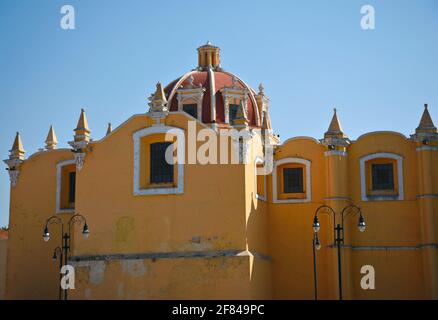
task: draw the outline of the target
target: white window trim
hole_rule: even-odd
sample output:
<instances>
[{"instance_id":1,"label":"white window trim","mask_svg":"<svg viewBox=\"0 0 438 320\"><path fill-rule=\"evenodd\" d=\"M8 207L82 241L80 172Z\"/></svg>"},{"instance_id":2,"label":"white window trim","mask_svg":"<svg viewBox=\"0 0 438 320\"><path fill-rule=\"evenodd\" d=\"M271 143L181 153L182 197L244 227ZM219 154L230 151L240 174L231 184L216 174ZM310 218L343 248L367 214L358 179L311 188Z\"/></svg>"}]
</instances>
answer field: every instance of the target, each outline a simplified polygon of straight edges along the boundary
<instances>
[{"instance_id":1,"label":"white window trim","mask_svg":"<svg viewBox=\"0 0 438 320\"><path fill-rule=\"evenodd\" d=\"M133 184L134 196L152 195L171 194L182 194L184 191L184 172L185 150L185 133L181 128L161 125L163 126L154 126L142 129L133 134L134 146L134 178ZM152 188L142 189L140 186L140 150L141 138L149 135L158 134L160 133L169 133L177 136L177 166L178 184L176 187L164 188Z\"/></svg>"},{"instance_id":2,"label":"white window trim","mask_svg":"<svg viewBox=\"0 0 438 320\"><path fill-rule=\"evenodd\" d=\"M57 214L70 213L74 213L76 209L61 209L61 198L62 178L62 168L65 166L69 165L76 164L76 162L73 158L72 160L69 160L63 161L57 164L57 172L56 177L57 181L56 188L56 212Z\"/></svg>"},{"instance_id":3,"label":"white window trim","mask_svg":"<svg viewBox=\"0 0 438 320\"><path fill-rule=\"evenodd\" d=\"M255 191L256 199L264 201L266 201L267 197L266 198L267 194L266 178L266 174L263 174L264 184L264 196L258 194L257 189L258 191L258 175L257 164L264 164L264 162L262 158L258 157L255 160L254 164L255 168L254 172L255 174Z\"/></svg>"},{"instance_id":4,"label":"white window trim","mask_svg":"<svg viewBox=\"0 0 438 320\"><path fill-rule=\"evenodd\" d=\"M196 119L202 122L202 105L204 93L205 89L201 87L200 88L190 89L180 89L177 91L178 111L184 112L183 111L184 103L188 101L194 102L195 103L192 103L197 105L197 117Z\"/></svg>"},{"instance_id":5,"label":"white window trim","mask_svg":"<svg viewBox=\"0 0 438 320\"><path fill-rule=\"evenodd\" d=\"M232 89L225 87L219 91L222 93L224 104L224 109L225 123L231 124L229 116L230 112L229 111L230 99L234 99L235 103L237 99L239 105L242 101L245 114L248 114L248 100L247 96L249 93L246 89L242 89L236 88L237 89Z\"/></svg>"},{"instance_id":6,"label":"white window trim","mask_svg":"<svg viewBox=\"0 0 438 320\"><path fill-rule=\"evenodd\" d=\"M311 161L301 158L296 158L292 157L288 158L281 159L275 162L274 169L272 174L273 184L272 188L273 190L273 195L272 195L274 203L303 203L311 201L311 195L312 191L311 186ZM278 199L277 186L277 167L284 164L288 164L289 163L297 163L305 165L306 175L306 198L302 199Z\"/></svg>"},{"instance_id":7,"label":"white window trim","mask_svg":"<svg viewBox=\"0 0 438 320\"><path fill-rule=\"evenodd\" d=\"M361 201L377 201L400 200L404 200L403 177L403 160L402 156L396 154L390 153L373 153L375 154L370 154L360 158L360 167L361 189ZM367 161L377 158L388 158L396 160L397 164L398 189L398 197L390 198L392 197L382 195L381 197L377 196L369 197L367 196L366 181L366 174L365 165Z\"/></svg>"}]
</instances>

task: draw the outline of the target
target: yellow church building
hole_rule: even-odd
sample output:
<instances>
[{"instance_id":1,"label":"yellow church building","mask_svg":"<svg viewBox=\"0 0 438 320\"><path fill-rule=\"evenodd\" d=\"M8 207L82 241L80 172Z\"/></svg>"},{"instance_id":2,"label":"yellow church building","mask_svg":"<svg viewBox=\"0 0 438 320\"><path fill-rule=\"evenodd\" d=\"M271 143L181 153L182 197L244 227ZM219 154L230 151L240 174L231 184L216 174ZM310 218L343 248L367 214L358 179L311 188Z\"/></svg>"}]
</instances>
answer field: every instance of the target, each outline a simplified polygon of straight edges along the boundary
<instances>
[{"instance_id":1,"label":"yellow church building","mask_svg":"<svg viewBox=\"0 0 438 320\"><path fill-rule=\"evenodd\" d=\"M336 110L327 130L321 138L293 137L281 143L274 133L269 114L269 100L261 84L256 92L237 76L221 67L219 48L209 43L198 48L198 66L164 87L158 82L155 93L151 95L147 112L134 115L113 130L109 124L107 136L91 140L91 131L83 109L68 149L58 148L54 127L50 127L45 148L26 158L21 136L17 133L9 158L5 160L11 181L10 198L10 224L7 256L6 299L58 299L61 265L52 261L52 255L59 260L62 220L65 232L72 230L68 242L68 264L75 268L74 288L68 291L68 299L315 299L339 299L342 286L342 299L438 299L438 133L426 106L418 126L410 137L390 131L369 132L351 141L343 131ZM364 266L373 269L372 278L364 288Z\"/></svg>"}]
</instances>

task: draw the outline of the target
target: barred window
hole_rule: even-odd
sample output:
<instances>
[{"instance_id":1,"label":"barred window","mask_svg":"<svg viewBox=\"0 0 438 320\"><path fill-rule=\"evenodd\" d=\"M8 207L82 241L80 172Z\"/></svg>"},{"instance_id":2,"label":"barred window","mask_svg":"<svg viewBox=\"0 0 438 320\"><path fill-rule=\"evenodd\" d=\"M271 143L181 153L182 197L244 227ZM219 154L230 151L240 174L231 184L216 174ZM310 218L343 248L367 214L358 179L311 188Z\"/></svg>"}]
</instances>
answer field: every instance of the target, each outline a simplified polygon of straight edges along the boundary
<instances>
[{"instance_id":1,"label":"barred window","mask_svg":"<svg viewBox=\"0 0 438 320\"><path fill-rule=\"evenodd\" d=\"M197 118L197 104L184 104L183 107L183 111L191 115L192 117Z\"/></svg>"},{"instance_id":2,"label":"barred window","mask_svg":"<svg viewBox=\"0 0 438 320\"><path fill-rule=\"evenodd\" d=\"M393 164L389 163L385 164L371 164L372 174L372 190L394 190L394 181L393 168Z\"/></svg>"},{"instance_id":3,"label":"barred window","mask_svg":"<svg viewBox=\"0 0 438 320\"><path fill-rule=\"evenodd\" d=\"M303 193L304 191L303 178L303 168L284 168L283 171L283 177L284 181L283 186L284 190L282 191L285 193Z\"/></svg>"},{"instance_id":4,"label":"barred window","mask_svg":"<svg viewBox=\"0 0 438 320\"><path fill-rule=\"evenodd\" d=\"M165 156L166 150L172 143L168 142L159 142L150 144L150 183L171 183L174 179L174 175L173 164L169 164L166 160Z\"/></svg>"},{"instance_id":5,"label":"barred window","mask_svg":"<svg viewBox=\"0 0 438 320\"><path fill-rule=\"evenodd\" d=\"M239 106L240 105L234 104L229 104L229 122L231 123L236 119L237 113Z\"/></svg>"}]
</instances>

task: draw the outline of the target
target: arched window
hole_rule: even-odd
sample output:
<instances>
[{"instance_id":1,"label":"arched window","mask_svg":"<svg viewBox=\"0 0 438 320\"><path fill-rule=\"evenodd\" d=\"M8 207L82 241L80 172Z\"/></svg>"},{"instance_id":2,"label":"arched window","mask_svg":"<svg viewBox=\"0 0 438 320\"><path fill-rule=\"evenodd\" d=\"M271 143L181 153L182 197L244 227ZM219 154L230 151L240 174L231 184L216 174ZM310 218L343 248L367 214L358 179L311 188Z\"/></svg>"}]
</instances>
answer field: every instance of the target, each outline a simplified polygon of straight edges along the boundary
<instances>
[{"instance_id":1,"label":"arched window","mask_svg":"<svg viewBox=\"0 0 438 320\"><path fill-rule=\"evenodd\" d=\"M275 161L273 176L273 202L278 203L290 203L311 202L311 162L308 160L300 158L286 158Z\"/></svg>"},{"instance_id":2,"label":"arched window","mask_svg":"<svg viewBox=\"0 0 438 320\"><path fill-rule=\"evenodd\" d=\"M183 193L184 180L185 139L185 135L183 130L179 128L166 126L153 126L141 130L134 133L134 195L178 194ZM173 160L177 160L176 165Z\"/></svg>"},{"instance_id":3,"label":"arched window","mask_svg":"<svg viewBox=\"0 0 438 320\"><path fill-rule=\"evenodd\" d=\"M376 153L365 156L360 159L361 194L362 201L373 201L396 200L403 200L404 196L403 187L403 159L400 155L389 153Z\"/></svg>"}]
</instances>

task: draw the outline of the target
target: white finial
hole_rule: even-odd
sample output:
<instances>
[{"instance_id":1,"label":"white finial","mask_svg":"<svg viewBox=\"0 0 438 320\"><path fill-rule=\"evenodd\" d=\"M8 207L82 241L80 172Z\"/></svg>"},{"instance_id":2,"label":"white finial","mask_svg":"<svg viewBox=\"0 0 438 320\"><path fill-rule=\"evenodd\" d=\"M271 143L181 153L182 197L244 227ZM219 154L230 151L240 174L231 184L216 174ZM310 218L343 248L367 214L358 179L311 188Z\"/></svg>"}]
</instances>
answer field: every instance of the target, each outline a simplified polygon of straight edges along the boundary
<instances>
[{"instance_id":1,"label":"white finial","mask_svg":"<svg viewBox=\"0 0 438 320\"><path fill-rule=\"evenodd\" d=\"M211 41L207 41L207 45L212 45Z\"/></svg>"},{"instance_id":2,"label":"white finial","mask_svg":"<svg viewBox=\"0 0 438 320\"><path fill-rule=\"evenodd\" d=\"M264 94L264 87L262 83L260 83L258 89L259 87L259 92L260 94Z\"/></svg>"}]
</instances>

